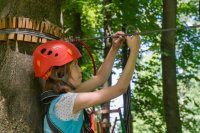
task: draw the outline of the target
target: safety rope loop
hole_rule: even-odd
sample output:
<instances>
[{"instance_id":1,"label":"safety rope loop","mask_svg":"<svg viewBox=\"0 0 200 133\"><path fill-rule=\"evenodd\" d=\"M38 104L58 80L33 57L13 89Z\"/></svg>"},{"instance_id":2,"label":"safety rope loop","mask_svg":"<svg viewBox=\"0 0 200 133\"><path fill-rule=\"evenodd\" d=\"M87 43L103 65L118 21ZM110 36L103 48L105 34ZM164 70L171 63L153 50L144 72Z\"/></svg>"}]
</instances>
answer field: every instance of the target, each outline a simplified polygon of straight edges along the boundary
<instances>
[{"instance_id":1,"label":"safety rope loop","mask_svg":"<svg viewBox=\"0 0 200 133\"><path fill-rule=\"evenodd\" d=\"M94 58L90 49L86 43L82 41L75 40L72 42L71 43L75 44L79 44L83 46L87 51L92 61L94 73L95 76L96 74L96 70L97 72L96 67L96 66Z\"/></svg>"},{"instance_id":2,"label":"safety rope loop","mask_svg":"<svg viewBox=\"0 0 200 133\"><path fill-rule=\"evenodd\" d=\"M137 28L132 25L128 25L126 28L125 32L126 34L130 34L135 33L132 35L136 35L134 34L139 32L138 29L135 29Z\"/></svg>"}]
</instances>

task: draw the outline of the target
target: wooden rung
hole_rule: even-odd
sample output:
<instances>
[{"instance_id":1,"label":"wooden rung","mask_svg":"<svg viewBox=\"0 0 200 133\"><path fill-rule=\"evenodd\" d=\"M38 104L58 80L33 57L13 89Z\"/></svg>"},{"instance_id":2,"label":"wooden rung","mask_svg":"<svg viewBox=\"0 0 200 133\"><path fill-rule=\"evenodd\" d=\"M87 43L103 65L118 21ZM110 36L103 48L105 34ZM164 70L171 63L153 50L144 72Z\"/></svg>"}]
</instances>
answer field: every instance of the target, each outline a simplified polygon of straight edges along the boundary
<instances>
[{"instance_id":1,"label":"wooden rung","mask_svg":"<svg viewBox=\"0 0 200 133\"><path fill-rule=\"evenodd\" d=\"M17 28L17 18L15 17L9 17L8 20L9 20L9 24L8 28Z\"/></svg>"},{"instance_id":2,"label":"wooden rung","mask_svg":"<svg viewBox=\"0 0 200 133\"><path fill-rule=\"evenodd\" d=\"M18 28L23 28L24 24L25 25L23 21L23 17L19 17L18 20ZM24 35L22 34L17 34L17 40L19 41L23 41L24 37Z\"/></svg>"},{"instance_id":3,"label":"wooden rung","mask_svg":"<svg viewBox=\"0 0 200 133\"><path fill-rule=\"evenodd\" d=\"M31 29L36 30L36 20L32 20L32 26L33 28Z\"/></svg>"},{"instance_id":4,"label":"wooden rung","mask_svg":"<svg viewBox=\"0 0 200 133\"><path fill-rule=\"evenodd\" d=\"M48 42L47 41L47 39L43 38L42 39L42 43Z\"/></svg>"},{"instance_id":5,"label":"wooden rung","mask_svg":"<svg viewBox=\"0 0 200 133\"><path fill-rule=\"evenodd\" d=\"M27 29L29 28L30 19L28 18L24 18L25 26L26 30Z\"/></svg>"},{"instance_id":6,"label":"wooden rung","mask_svg":"<svg viewBox=\"0 0 200 133\"><path fill-rule=\"evenodd\" d=\"M53 35L54 35L55 26L50 26L50 30L49 33Z\"/></svg>"},{"instance_id":7,"label":"wooden rung","mask_svg":"<svg viewBox=\"0 0 200 133\"><path fill-rule=\"evenodd\" d=\"M28 29L33 29L33 24L32 20L29 20L29 24ZM33 35L32 37L31 35L31 39L30 42L32 42Z\"/></svg>"},{"instance_id":8,"label":"wooden rung","mask_svg":"<svg viewBox=\"0 0 200 133\"><path fill-rule=\"evenodd\" d=\"M38 25L36 20L32 20L32 28L33 30L36 30L38 26L39 27L39 25ZM37 43L38 42L38 37L35 36L32 36L32 42ZM39 28L38 28L39 29Z\"/></svg>"},{"instance_id":9,"label":"wooden rung","mask_svg":"<svg viewBox=\"0 0 200 133\"><path fill-rule=\"evenodd\" d=\"M29 27L30 19L28 18L24 18L25 24L25 28L28 29L29 29ZM31 41L31 35L24 35L24 41L32 42Z\"/></svg>"},{"instance_id":10,"label":"wooden rung","mask_svg":"<svg viewBox=\"0 0 200 133\"><path fill-rule=\"evenodd\" d=\"M54 31L54 35L58 37L60 37L62 35L61 32L62 31L61 28L57 27L56 27Z\"/></svg>"},{"instance_id":11,"label":"wooden rung","mask_svg":"<svg viewBox=\"0 0 200 133\"><path fill-rule=\"evenodd\" d=\"M44 43L47 42L47 39L43 38L39 38L38 42L40 43Z\"/></svg>"},{"instance_id":12,"label":"wooden rung","mask_svg":"<svg viewBox=\"0 0 200 133\"><path fill-rule=\"evenodd\" d=\"M18 28L22 28L23 23L23 19L24 18L20 17L18 19Z\"/></svg>"},{"instance_id":13,"label":"wooden rung","mask_svg":"<svg viewBox=\"0 0 200 133\"><path fill-rule=\"evenodd\" d=\"M24 39L24 35L22 34L17 34L17 40L19 41L23 41Z\"/></svg>"},{"instance_id":14,"label":"wooden rung","mask_svg":"<svg viewBox=\"0 0 200 133\"><path fill-rule=\"evenodd\" d=\"M0 29L7 28L6 25L6 18L2 18L1 20L0 18Z\"/></svg>"},{"instance_id":15,"label":"wooden rung","mask_svg":"<svg viewBox=\"0 0 200 133\"><path fill-rule=\"evenodd\" d=\"M9 34L8 37L9 40L15 40L16 36L16 34Z\"/></svg>"},{"instance_id":16,"label":"wooden rung","mask_svg":"<svg viewBox=\"0 0 200 133\"><path fill-rule=\"evenodd\" d=\"M26 18L23 17L22 20L22 28L26 28Z\"/></svg>"},{"instance_id":17,"label":"wooden rung","mask_svg":"<svg viewBox=\"0 0 200 133\"><path fill-rule=\"evenodd\" d=\"M13 17L13 28L17 28L17 18L15 17Z\"/></svg>"},{"instance_id":18,"label":"wooden rung","mask_svg":"<svg viewBox=\"0 0 200 133\"><path fill-rule=\"evenodd\" d=\"M13 18L11 17L9 17L8 21L9 19L9 26L7 27L12 28L13 28Z\"/></svg>"},{"instance_id":19,"label":"wooden rung","mask_svg":"<svg viewBox=\"0 0 200 133\"><path fill-rule=\"evenodd\" d=\"M17 21L16 17L9 17L9 28L12 28L13 29L17 27ZM9 39L13 40L16 39L16 34L9 34L8 36L8 40Z\"/></svg>"},{"instance_id":20,"label":"wooden rung","mask_svg":"<svg viewBox=\"0 0 200 133\"><path fill-rule=\"evenodd\" d=\"M33 24L32 20L29 20L29 24L27 28L29 29L33 29Z\"/></svg>"},{"instance_id":21,"label":"wooden rung","mask_svg":"<svg viewBox=\"0 0 200 133\"><path fill-rule=\"evenodd\" d=\"M44 31L45 23L46 22L41 22L40 32L43 32Z\"/></svg>"},{"instance_id":22,"label":"wooden rung","mask_svg":"<svg viewBox=\"0 0 200 133\"><path fill-rule=\"evenodd\" d=\"M31 42L36 43L38 42L38 37L34 36L32 36L32 38Z\"/></svg>"},{"instance_id":23,"label":"wooden rung","mask_svg":"<svg viewBox=\"0 0 200 133\"><path fill-rule=\"evenodd\" d=\"M8 36L9 35L4 34L0 34L0 41L5 40L7 40Z\"/></svg>"},{"instance_id":24,"label":"wooden rung","mask_svg":"<svg viewBox=\"0 0 200 133\"><path fill-rule=\"evenodd\" d=\"M38 24L36 26L36 30L39 31L41 27L41 23L39 22L35 23Z\"/></svg>"},{"instance_id":25,"label":"wooden rung","mask_svg":"<svg viewBox=\"0 0 200 133\"><path fill-rule=\"evenodd\" d=\"M44 22L44 28L43 32L48 33L50 32L50 26L48 22Z\"/></svg>"}]
</instances>

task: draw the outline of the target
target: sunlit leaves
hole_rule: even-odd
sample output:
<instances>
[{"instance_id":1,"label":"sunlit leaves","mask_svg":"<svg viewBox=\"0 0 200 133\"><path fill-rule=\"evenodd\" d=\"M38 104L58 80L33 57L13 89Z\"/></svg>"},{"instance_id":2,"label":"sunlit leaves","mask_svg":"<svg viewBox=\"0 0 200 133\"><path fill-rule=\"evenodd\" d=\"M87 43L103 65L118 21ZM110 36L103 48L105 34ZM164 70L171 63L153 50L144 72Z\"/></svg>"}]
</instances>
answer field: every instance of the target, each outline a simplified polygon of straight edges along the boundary
<instances>
[{"instance_id":1,"label":"sunlit leaves","mask_svg":"<svg viewBox=\"0 0 200 133\"><path fill-rule=\"evenodd\" d=\"M103 14L105 9L111 14L112 22L111 28L113 33L120 30L128 31L130 33L135 31L132 30L138 28L141 32L157 30L162 28L162 0L113 0L112 3L104 7L103 4L103 0L68 0L64 6L65 26L67 28L72 27L73 23L73 12L75 11L81 14L81 28L83 32L83 38L103 37L104 18ZM162 54L168 55L169 54L166 50L161 53L160 48L161 33L153 33L145 36L141 36L142 42L140 53L137 63L135 74L133 78L132 107L132 112L134 115L134 120L133 125L137 126L134 132L165 132L166 129L164 119L162 97L162 78L161 62L160 58ZM184 131L193 132L199 132L199 115L200 109L198 105L200 105L199 90L200 83L199 85L200 47L200 29L187 29L176 32L176 56L178 92L180 107L181 119L183 122L183 127ZM192 25L199 24L199 6L198 0L178 0L177 9L177 27L184 27ZM103 60L103 39L92 41L87 41L87 43L90 47L98 67ZM84 53L82 70L84 70L85 79L89 78L93 73L93 70L90 58L87 53L88 52L83 51ZM120 60L122 54L120 50L116 60L115 68L120 69L122 64ZM126 27L134 27L128 29Z\"/></svg>"}]
</instances>

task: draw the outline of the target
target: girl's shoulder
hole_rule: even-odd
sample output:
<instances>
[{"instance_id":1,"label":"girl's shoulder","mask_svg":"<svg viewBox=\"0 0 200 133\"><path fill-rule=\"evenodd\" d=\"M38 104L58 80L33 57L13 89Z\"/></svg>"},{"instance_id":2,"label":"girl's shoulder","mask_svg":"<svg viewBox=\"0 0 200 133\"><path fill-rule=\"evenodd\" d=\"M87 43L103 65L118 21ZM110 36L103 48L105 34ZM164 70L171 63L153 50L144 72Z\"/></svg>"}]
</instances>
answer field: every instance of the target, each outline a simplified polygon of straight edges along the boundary
<instances>
[{"instance_id":1,"label":"girl's shoulder","mask_svg":"<svg viewBox=\"0 0 200 133\"><path fill-rule=\"evenodd\" d=\"M62 119L66 120L67 119L77 119L79 117L80 113L81 112L79 112L75 114L73 112L74 103L77 95L77 93L69 92L67 93L65 93L60 95L58 100L56 104L55 103L55 108L57 116Z\"/></svg>"}]
</instances>

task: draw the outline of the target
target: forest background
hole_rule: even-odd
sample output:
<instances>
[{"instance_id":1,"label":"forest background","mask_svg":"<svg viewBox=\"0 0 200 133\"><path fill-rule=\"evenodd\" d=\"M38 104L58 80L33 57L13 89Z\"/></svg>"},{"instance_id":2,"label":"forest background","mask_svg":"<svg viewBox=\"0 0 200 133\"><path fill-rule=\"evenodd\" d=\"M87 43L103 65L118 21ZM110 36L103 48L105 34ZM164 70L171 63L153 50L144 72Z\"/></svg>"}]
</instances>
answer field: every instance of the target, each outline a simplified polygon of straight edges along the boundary
<instances>
[{"instance_id":1,"label":"forest background","mask_svg":"<svg viewBox=\"0 0 200 133\"><path fill-rule=\"evenodd\" d=\"M166 93L165 95L177 95L178 110L174 107L178 119L180 119L179 132L188 133L195 133L200 132L200 96L200 29L198 28L189 29L188 26L200 25L200 1L196 0L178 0L176 4L176 12L172 16L176 15L176 27L182 29L177 31L174 36L175 40L175 58L176 72L175 70L176 82L175 87L178 91L164 91L163 86L163 80L166 77L163 77L162 56L168 56L166 52L161 50L163 33L159 32L155 32L145 35L141 35L141 47L134 75L128 93L124 95L124 100L128 100L128 112L123 112L125 119L128 113L132 113L129 120L126 124L131 129L130 133L158 133L169 132L170 124L166 121L168 120L166 111L167 106L164 105L166 99L162 96ZM59 13L60 19L54 21L66 31L65 36L77 36L87 40L84 41L88 44L94 57L98 69L105 56L109 48L109 40L103 37L111 35L117 31L123 31L131 35L136 29L142 32L157 30L163 28L164 1L156 0L150 0L148 1L142 0L72 0L62 1ZM90 58L85 50L82 48L83 58L81 63L85 80L93 75L93 67ZM117 69L117 75L123 69L128 53L127 47L123 47L120 51L116 60L113 71L113 76L117 76L115 73ZM5 116L0 115L1 121L0 130L4 132L10 122L12 130L19 129L20 133L19 125L9 120L6 125L4 120ZM6 98L4 88L6 88L2 80L0 83L1 104L4 104ZM8 110L7 116L14 116L12 111L9 112L9 108L13 108L9 104L7 109L1 108L0 112ZM120 121L119 121L115 132L123 132ZM0 63L0 70L2 74L5 69ZM127 110L127 102L124 102L123 110ZM111 77L108 84L112 84L112 77ZM91 40L87 38L99 38ZM171 8L168 7L169 12L173 7ZM0 80L4 78L0 75ZM32 120L31 124L37 120ZM23 130L27 131L25 126ZM78 26L76 22L80 22ZM110 106L110 103L105 106ZM6 95L10 95L8 92ZM97 107L99 110L101 107ZM38 106L34 104L33 106Z\"/></svg>"}]
</instances>

